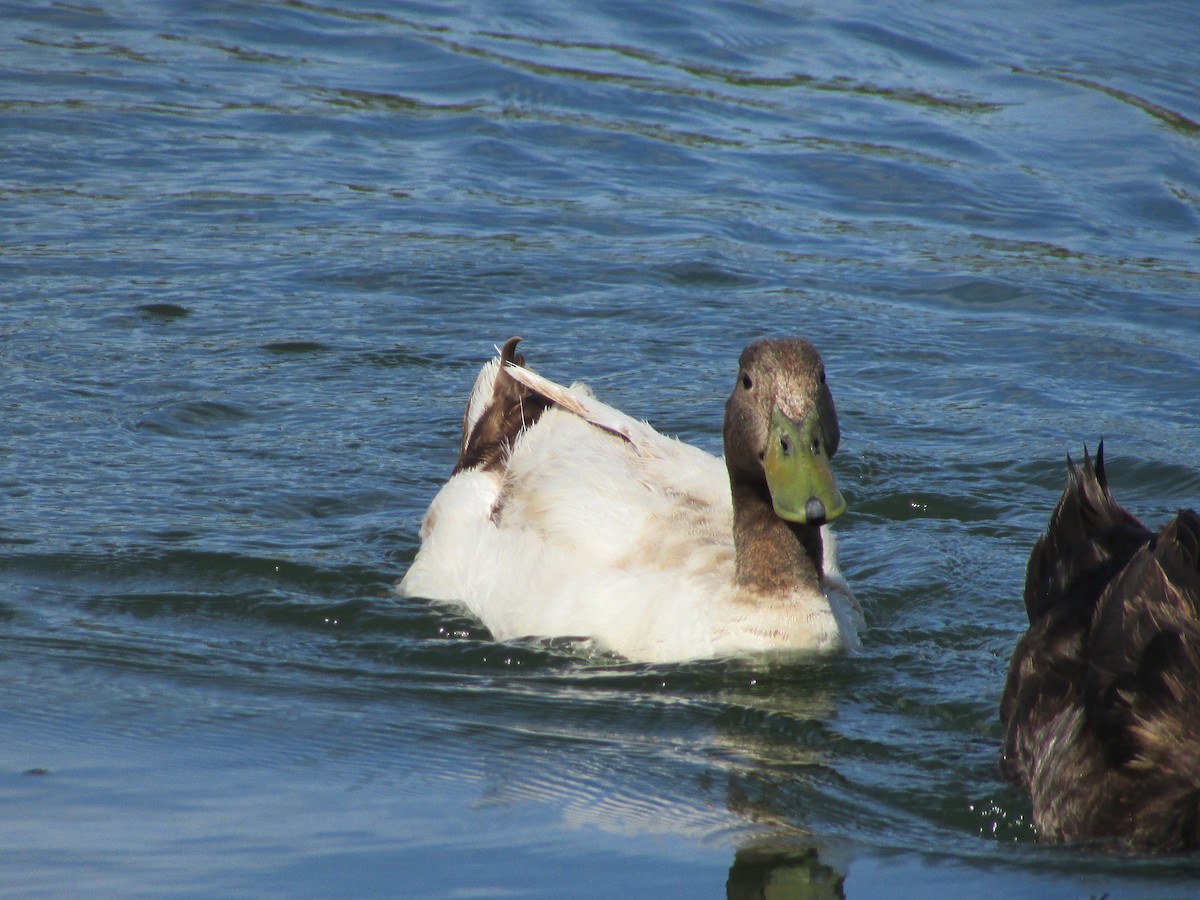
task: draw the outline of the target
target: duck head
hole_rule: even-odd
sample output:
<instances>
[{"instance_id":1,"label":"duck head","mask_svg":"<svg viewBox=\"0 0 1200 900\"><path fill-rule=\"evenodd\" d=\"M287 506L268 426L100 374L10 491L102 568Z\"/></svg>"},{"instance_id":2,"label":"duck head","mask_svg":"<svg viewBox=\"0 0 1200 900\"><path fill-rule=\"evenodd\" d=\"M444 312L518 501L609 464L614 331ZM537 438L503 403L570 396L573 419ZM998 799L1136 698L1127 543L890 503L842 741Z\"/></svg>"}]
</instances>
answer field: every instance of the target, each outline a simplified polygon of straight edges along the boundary
<instances>
[{"instance_id":1,"label":"duck head","mask_svg":"<svg viewBox=\"0 0 1200 900\"><path fill-rule=\"evenodd\" d=\"M765 485L776 515L789 522L818 526L843 514L847 505L839 490L830 463L838 445L840 435L836 411L819 353L809 342L798 339L773 339L753 342L741 353L737 380L725 407L724 448L731 479L750 485Z\"/></svg>"}]
</instances>

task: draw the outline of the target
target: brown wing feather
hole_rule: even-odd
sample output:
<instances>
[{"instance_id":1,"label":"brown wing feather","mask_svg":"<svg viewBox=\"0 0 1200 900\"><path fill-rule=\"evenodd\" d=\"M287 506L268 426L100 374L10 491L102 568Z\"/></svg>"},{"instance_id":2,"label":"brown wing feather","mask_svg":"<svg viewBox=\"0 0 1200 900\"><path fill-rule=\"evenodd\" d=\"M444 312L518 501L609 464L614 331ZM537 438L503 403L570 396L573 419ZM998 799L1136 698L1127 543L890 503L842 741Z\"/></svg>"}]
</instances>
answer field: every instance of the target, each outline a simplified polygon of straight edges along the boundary
<instances>
[{"instance_id":1,"label":"brown wing feather","mask_svg":"<svg viewBox=\"0 0 1200 900\"><path fill-rule=\"evenodd\" d=\"M512 337L503 345L490 401L472 427L465 416L460 452L452 473L473 469L490 470L503 465L517 436L535 423L550 405L551 401L512 378L508 369L509 364L524 366L524 356L516 352L521 337Z\"/></svg>"}]
</instances>

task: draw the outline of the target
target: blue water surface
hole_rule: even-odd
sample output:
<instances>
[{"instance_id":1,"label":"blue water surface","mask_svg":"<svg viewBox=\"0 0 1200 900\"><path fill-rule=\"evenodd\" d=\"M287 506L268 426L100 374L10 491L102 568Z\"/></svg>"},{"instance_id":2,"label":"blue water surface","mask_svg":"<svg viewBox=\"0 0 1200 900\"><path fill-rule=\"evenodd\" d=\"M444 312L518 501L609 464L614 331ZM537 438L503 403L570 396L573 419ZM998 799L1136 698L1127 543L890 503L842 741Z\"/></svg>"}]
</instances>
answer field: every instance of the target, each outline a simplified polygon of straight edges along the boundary
<instances>
[{"instance_id":1,"label":"blue water surface","mask_svg":"<svg viewBox=\"0 0 1200 900\"><path fill-rule=\"evenodd\" d=\"M0 831L0 887L7 896L507 896L1186 897L1200 892L1195 859L1133 859L1036 844L1025 799L997 775L997 705L1011 648L1024 627L1023 566L1064 482L1065 460L1103 437L1115 496L1151 525L1200 500L1200 13L1192 2L601 3L197 2L0 3ZM477 623L391 592L417 550L419 519L455 460L464 398L492 347L515 333L544 375L588 381L601 398L714 453L739 348L763 334L804 335L823 351L844 432L835 465L850 511L838 523L843 568L868 612L862 654L803 666L724 662L644 667L550 643L495 643Z\"/></svg>"}]
</instances>

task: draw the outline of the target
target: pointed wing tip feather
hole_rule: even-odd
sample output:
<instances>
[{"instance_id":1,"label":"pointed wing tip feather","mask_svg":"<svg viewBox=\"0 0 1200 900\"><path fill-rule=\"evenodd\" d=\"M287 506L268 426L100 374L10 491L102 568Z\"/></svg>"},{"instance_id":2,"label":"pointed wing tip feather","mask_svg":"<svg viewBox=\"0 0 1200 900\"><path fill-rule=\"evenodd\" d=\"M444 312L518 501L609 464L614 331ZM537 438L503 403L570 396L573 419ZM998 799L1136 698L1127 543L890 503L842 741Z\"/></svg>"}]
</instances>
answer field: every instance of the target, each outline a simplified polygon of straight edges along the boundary
<instances>
[{"instance_id":1,"label":"pointed wing tip feather","mask_svg":"<svg viewBox=\"0 0 1200 900\"><path fill-rule=\"evenodd\" d=\"M505 369L515 380L544 397L555 405L584 419L596 427L620 437L629 443L638 455L649 458L657 458L662 455L654 450L654 438L660 437L652 428L589 396L558 384L528 369L509 362Z\"/></svg>"}]
</instances>

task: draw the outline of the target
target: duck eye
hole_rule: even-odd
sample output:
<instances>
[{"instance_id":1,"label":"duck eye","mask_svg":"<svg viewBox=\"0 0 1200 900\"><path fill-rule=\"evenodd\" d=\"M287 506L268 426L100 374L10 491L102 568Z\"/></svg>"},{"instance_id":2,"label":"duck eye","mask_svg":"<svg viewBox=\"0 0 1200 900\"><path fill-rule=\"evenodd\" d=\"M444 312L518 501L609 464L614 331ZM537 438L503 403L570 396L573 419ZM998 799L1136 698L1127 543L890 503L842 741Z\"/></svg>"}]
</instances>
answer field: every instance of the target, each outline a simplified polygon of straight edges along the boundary
<instances>
[{"instance_id":1,"label":"duck eye","mask_svg":"<svg viewBox=\"0 0 1200 900\"><path fill-rule=\"evenodd\" d=\"M822 385L826 383L826 373L824 367L822 366L819 371L819 381Z\"/></svg>"},{"instance_id":2,"label":"duck eye","mask_svg":"<svg viewBox=\"0 0 1200 900\"><path fill-rule=\"evenodd\" d=\"M753 384L752 380L748 374L743 372L741 378L741 384L744 389L748 390L752 388Z\"/></svg>"}]
</instances>

